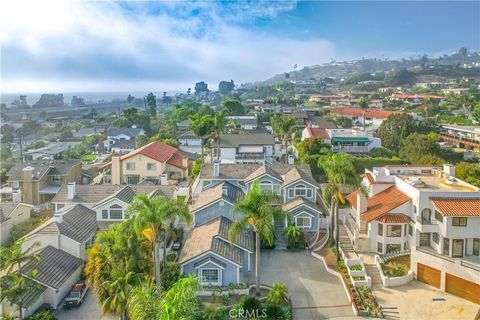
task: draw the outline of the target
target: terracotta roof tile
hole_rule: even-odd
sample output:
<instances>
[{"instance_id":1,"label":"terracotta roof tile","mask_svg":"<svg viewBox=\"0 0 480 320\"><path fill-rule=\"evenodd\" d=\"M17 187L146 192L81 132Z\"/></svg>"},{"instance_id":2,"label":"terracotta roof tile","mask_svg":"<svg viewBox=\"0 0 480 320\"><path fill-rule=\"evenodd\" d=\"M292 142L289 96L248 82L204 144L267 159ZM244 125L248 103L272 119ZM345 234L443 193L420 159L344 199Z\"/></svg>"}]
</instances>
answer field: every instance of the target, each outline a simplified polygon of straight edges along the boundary
<instances>
[{"instance_id":1,"label":"terracotta roof tile","mask_svg":"<svg viewBox=\"0 0 480 320\"><path fill-rule=\"evenodd\" d=\"M131 152L125 155L121 156L120 160L124 160L138 154L144 155L152 159L156 160L160 162L165 162L172 157L172 156L179 150L169 145L159 141L155 141L150 143Z\"/></svg>"},{"instance_id":2,"label":"terracotta roof tile","mask_svg":"<svg viewBox=\"0 0 480 320\"><path fill-rule=\"evenodd\" d=\"M367 198L367 210L361 214L361 219L367 222L377 219L381 217L386 214L392 210L412 199L406 195L394 186L392 186L379 193L375 195ZM350 203L352 207L357 208L357 194L359 191L357 190L346 197Z\"/></svg>"},{"instance_id":3,"label":"terracotta roof tile","mask_svg":"<svg viewBox=\"0 0 480 320\"><path fill-rule=\"evenodd\" d=\"M383 223L409 223L410 219L407 215L401 214L388 214L376 219L376 220Z\"/></svg>"},{"instance_id":4,"label":"terracotta roof tile","mask_svg":"<svg viewBox=\"0 0 480 320\"><path fill-rule=\"evenodd\" d=\"M371 109L371 108L365 110L365 116L368 117L372 118L385 119L394 114L401 114L404 112L396 111L390 111L378 109ZM364 110L363 110L359 108L344 108L339 110L338 109L337 113L344 116L353 116L357 117L359 116L363 116Z\"/></svg>"},{"instance_id":5,"label":"terracotta roof tile","mask_svg":"<svg viewBox=\"0 0 480 320\"><path fill-rule=\"evenodd\" d=\"M311 138L330 139L330 137L328 134L327 130L324 128L315 128L307 127L307 131L308 131Z\"/></svg>"},{"instance_id":6,"label":"terracotta roof tile","mask_svg":"<svg viewBox=\"0 0 480 320\"><path fill-rule=\"evenodd\" d=\"M167 161L167 163L176 167L183 169L187 169L189 167L185 166L184 167L183 161L184 157L179 153L174 153Z\"/></svg>"},{"instance_id":7,"label":"terracotta roof tile","mask_svg":"<svg viewBox=\"0 0 480 320\"><path fill-rule=\"evenodd\" d=\"M480 198L439 198L431 197L430 199L434 205L437 210L444 216L450 216L454 217L458 216L460 217L469 216L473 216L477 217L480 216Z\"/></svg>"}]
</instances>

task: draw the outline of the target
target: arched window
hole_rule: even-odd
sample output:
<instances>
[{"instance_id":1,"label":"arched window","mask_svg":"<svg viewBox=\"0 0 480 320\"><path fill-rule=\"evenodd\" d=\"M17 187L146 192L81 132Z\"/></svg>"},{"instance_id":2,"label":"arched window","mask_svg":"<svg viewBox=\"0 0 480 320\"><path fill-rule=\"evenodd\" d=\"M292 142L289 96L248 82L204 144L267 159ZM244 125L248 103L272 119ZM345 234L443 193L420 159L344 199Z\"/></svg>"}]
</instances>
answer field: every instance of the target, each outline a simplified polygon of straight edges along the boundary
<instances>
[{"instance_id":1,"label":"arched window","mask_svg":"<svg viewBox=\"0 0 480 320\"><path fill-rule=\"evenodd\" d=\"M295 196L306 196L306 187L307 186L303 185L300 184L295 187Z\"/></svg>"},{"instance_id":2,"label":"arched window","mask_svg":"<svg viewBox=\"0 0 480 320\"><path fill-rule=\"evenodd\" d=\"M431 221L431 210L428 208L424 208L422 211L422 220L427 221Z\"/></svg>"},{"instance_id":3,"label":"arched window","mask_svg":"<svg viewBox=\"0 0 480 320\"><path fill-rule=\"evenodd\" d=\"M110 219L119 220L123 219L123 210L121 206L117 204L112 204L114 205L110 206Z\"/></svg>"},{"instance_id":4,"label":"arched window","mask_svg":"<svg viewBox=\"0 0 480 320\"><path fill-rule=\"evenodd\" d=\"M272 184L271 182L267 180L262 180L264 181L260 181L260 188L262 191L269 192L271 193L272 191Z\"/></svg>"}]
</instances>

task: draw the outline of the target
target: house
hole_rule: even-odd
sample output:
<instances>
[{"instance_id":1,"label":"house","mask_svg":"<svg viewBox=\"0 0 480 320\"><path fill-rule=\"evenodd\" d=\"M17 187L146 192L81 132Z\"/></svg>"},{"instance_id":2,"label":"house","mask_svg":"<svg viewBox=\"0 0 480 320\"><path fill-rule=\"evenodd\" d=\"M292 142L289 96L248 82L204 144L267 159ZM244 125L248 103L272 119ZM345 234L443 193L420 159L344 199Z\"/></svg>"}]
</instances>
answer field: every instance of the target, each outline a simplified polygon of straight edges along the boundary
<instances>
[{"instance_id":1,"label":"house","mask_svg":"<svg viewBox=\"0 0 480 320\"><path fill-rule=\"evenodd\" d=\"M470 88L450 88L448 89L442 89L442 93L446 95L450 94L462 96L468 95L470 92Z\"/></svg>"},{"instance_id":2,"label":"house","mask_svg":"<svg viewBox=\"0 0 480 320\"><path fill-rule=\"evenodd\" d=\"M374 148L381 147L381 139L375 137L369 132L355 128L349 129L335 129L315 128L308 126L302 131L301 140L310 139L321 139L324 143L332 145L332 152L342 152L358 154L369 153Z\"/></svg>"},{"instance_id":3,"label":"house","mask_svg":"<svg viewBox=\"0 0 480 320\"><path fill-rule=\"evenodd\" d=\"M98 134L104 132L103 128L95 127L91 127L93 128L81 128L77 131L73 131L73 137L77 139L82 139L87 136Z\"/></svg>"},{"instance_id":4,"label":"house","mask_svg":"<svg viewBox=\"0 0 480 320\"><path fill-rule=\"evenodd\" d=\"M333 129L337 128L337 126L334 122L326 120L325 118L318 116L309 116L309 118L306 124L306 126L309 126L313 128L318 128Z\"/></svg>"},{"instance_id":5,"label":"house","mask_svg":"<svg viewBox=\"0 0 480 320\"><path fill-rule=\"evenodd\" d=\"M168 198L175 198L179 192L178 188L174 186L136 185L77 185L74 183L69 183L61 188L52 200L56 212L62 211L80 204L96 212L96 219L101 229L105 229L111 223L122 221L126 218L125 212L128 206L136 195L144 194L151 198L158 195L162 195Z\"/></svg>"},{"instance_id":6,"label":"house","mask_svg":"<svg viewBox=\"0 0 480 320\"><path fill-rule=\"evenodd\" d=\"M33 290L28 292L27 306L25 316L34 313L34 311L44 304L48 304L54 309L59 308L63 299L79 278L83 267L83 260L76 257L62 250L50 246L46 246L38 252L39 260L32 260L25 264L20 270L20 274L29 280L39 285ZM12 308L8 306L8 302L3 302L3 312L9 312ZM35 270L37 275L32 279L29 274Z\"/></svg>"},{"instance_id":7,"label":"house","mask_svg":"<svg viewBox=\"0 0 480 320\"><path fill-rule=\"evenodd\" d=\"M442 96L430 95L406 94L404 93L393 93L389 98L390 100L395 101L400 101L409 103L414 104L418 104L422 102L423 100L428 99L438 101L445 99L446 98Z\"/></svg>"},{"instance_id":8,"label":"house","mask_svg":"<svg viewBox=\"0 0 480 320\"><path fill-rule=\"evenodd\" d=\"M301 128L305 127L309 118L309 115L304 111L296 111L291 113L291 116L295 118L297 122L297 127Z\"/></svg>"},{"instance_id":9,"label":"house","mask_svg":"<svg viewBox=\"0 0 480 320\"><path fill-rule=\"evenodd\" d=\"M396 114L401 114L404 112L396 111L390 111L379 109L369 108L364 110L360 108L343 108L334 111L340 116L345 117L351 119L355 123L356 123L362 126L365 120L365 126L376 130L381 124L385 120L390 116Z\"/></svg>"},{"instance_id":10,"label":"house","mask_svg":"<svg viewBox=\"0 0 480 320\"><path fill-rule=\"evenodd\" d=\"M114 140L109 149L111 153L120 154L125 154L135 150L136 144L135 139L131 139L129 140Z\"/></svg>"},{"instance_id":11,"label":"house","mask_svg":"<svg viewBox=\"0 0 480 320\"><path fill-rule=\"evenodd\" d=\"M179 133L181 134L187 132L190 128L191 124L191 120L187 119L176 123L177 128Z\"/></svg>"},{"instance_id":12,"label":"house","mask_svg":"<svg viewBox=\"0 0 480 320\"><path fill-rule=\"evenodd\" d=\"M155 184L165 185L169 183L175 183L176 181L186 179L189 173L189 169L194 159L190 158L191 154L185 153L169 145L159 141L155 141L124 155L112 154L112 161L102 167L104 178L104 183L119 184L129 184L133 185L141 183L144 181L149 181Z\"/></svg>"},{"instance_id":13,"label":"house","mask_svg":"<svg viewBox=\"0 0 480 320\"><path fill-rule=\"evenodd\" d=\"M6 202L2 201L0 204L0 231L1 240L0 244L3 246L9 241L10 237L10 233L14 226L29 219L32 206L30 205L18 202Z\"/></svg>"},{"instance_id":14,"label":"house","mask_svg":"<svg viewBox=\"0 0 480 320\"><path fill-rule=\"evenodd\" d=\"M111 128L106 131L106 135L107 137L105 141L104 140L105 151L109 152L113 152L112 147L116 142L123 141L128 141L132 140L134 142L137 135L144 133L143 129L134 127L129 128ZM125 151L128 152L130 151Z\"/></svg>"},{"instance_id":15,"label":"house","mask_svg":"<svg viewBox=\"0 0 480 320\"><path fill-rule=\"evenodd\" d=\"M440 137L445 141L453 142L462 148L472 149L476 150L480 149L480 126L471 126L449 125L443 125L440 133Z\"/></svg>"},{"instance_id":16,"label":"house","mask_svg":"<svg viewBox=\"0 0 480 320\"><path fill-rule=\"evenodd\" d=\"M79 204L64 210L57 211L53 217L26 235L23 247L24 251L35 243L39 243L41 248L49 246L66 252L78 258L85 260L87 257L87 248L93 244L94 237L98 229L96 213L94 210L90 209L85 206Z\"/></svg>"},{"instance_id":17,"label":"house","mask_svg":"<svg viewBox=\"0 0 480 320\"><path fill-rule=\"evenodd\" d=\"M236 124L236 128L238 129L247 130L256 130L258 125L257 115L252 115L254 116L227 116L226 119L227 123L229 122L233 122Z\"/></svg>"},{"instance_id":18,"label":"house","mask_svg":"<svg viewBox=\"0 0 480 320\"><path fill-rule=\"evenodd\" d=\"M244 281L241 277L241 273L247 272L251 270L251 258L254 249L252 232L250 230L238 234L234 242L231 243L228 239L228 234L233 222L227 218L220 216L202 225L194 228L187 237L183 248L179 258L183 273L187 275L197 275L201 285L226 287L230 284L236 284Z\"/></svg>"},{"instance_id":19,"label":"house","mask_svg":"<svg viewBox=\"0 0 480 320\"><path fill-rule=\"evenodd\" d=\"M375 168L371 171L366 170L362 183L367 192L356 191L346 196L352 208L346 218L350 236L356 250L360 252L374 252L382 255L402 251L409 251L411 256L410 269L414 272L417 279L433 286L480 304L480 276L480 189L455 177L455 168L449 165L439 166L428 166L400 165Z\"/></svg>"},{"instance_id":20,"label":"house","mask_svg":"<svg viewBox=\"0 0 480 320\"><path fill-rule=\"evenodd\" d=\"M190 146L197 147L201 146L201 139L194 134L193 133L192 131L186 131L178 136L177 139L180 143L181 146Z\"/></svg>"},{"instance_id":21,"label":"house","mask_svg":"<svg viewBox=\"0 0 480 320\"><path fill-rule=\"evenodd\" d=\"M74 181L78 183L82 183L82 166L81 162L74 160L57 160L55 161L39 161L16 165L9 170L7 174L8 180L7 179L8 186L12 188L12 192L19 193L20 199L16 199L27 204L38 205L50 201L59 190L61 186L67 182Z\"/></svg>"},{"instance_id":22,"label":"house","mask_svg":"<svg viewBox=\"0 0 480 320\"><path fill-rule=\"evenodd\" d=\"M24 161L28 161L45 160L43 161L60 159L62 156L64 151L71 147L81 143L77 141L78 142L50 142L47 146L36 149L34 149L23 152L23 157Z\"/></svg>"},{"instance_id":23,"label":"house","mask_svg":"<svg viewBox=\"0 0 480 320\"><path fill-rule=\"evenodd\" d=\"M280 156L280 145L276 143L274 135L267 133L247 133L245 134L226 134L220 136L219 146L220 158L221 163L235 163L239 164L244 163L261 163L270 162L275 158ZM218 151L216 142L212 142L212 147L213 157L216 158Z\"/></svg>"}]
</instances>

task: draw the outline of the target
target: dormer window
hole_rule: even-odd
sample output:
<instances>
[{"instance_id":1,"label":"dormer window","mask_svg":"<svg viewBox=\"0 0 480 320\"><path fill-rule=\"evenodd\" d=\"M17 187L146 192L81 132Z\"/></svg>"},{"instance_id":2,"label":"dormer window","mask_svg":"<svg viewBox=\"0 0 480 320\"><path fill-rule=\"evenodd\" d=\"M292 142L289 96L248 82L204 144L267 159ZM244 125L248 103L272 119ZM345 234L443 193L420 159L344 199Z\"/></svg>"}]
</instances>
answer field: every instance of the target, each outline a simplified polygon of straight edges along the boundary
<instances>
[{"instance_id":1,"label":"dormer window","mask_svg":"<svg viewBox=\"0 0 480 320\"><path fill-rule=\"evenodd\" d=\"M307 192L307 190L305 186L306 185L297 185L295 188L295 196L306 196Z\"/></svg>"}]
</instances>

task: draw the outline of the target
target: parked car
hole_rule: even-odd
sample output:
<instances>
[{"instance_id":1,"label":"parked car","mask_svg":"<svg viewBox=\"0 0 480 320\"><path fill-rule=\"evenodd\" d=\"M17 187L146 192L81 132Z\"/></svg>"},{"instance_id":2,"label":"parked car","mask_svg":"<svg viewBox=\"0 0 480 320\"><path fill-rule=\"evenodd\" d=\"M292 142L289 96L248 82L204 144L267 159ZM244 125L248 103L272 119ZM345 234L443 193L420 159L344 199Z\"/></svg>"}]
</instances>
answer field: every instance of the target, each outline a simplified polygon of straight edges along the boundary
<instances>
[{"instance_id":1,"label":"parked car","mask_svg":"<svg viewBox=\"0 0 480 320\"><path fill-rule=\"evenodd\" d=\"M77 282L73 287L65 299L64 304L64 308L77 307L81 305L86 294L88 290L88 288L84 282Z\"/></svg>"}]
</instances>

